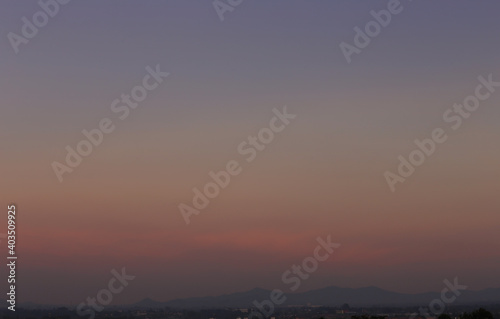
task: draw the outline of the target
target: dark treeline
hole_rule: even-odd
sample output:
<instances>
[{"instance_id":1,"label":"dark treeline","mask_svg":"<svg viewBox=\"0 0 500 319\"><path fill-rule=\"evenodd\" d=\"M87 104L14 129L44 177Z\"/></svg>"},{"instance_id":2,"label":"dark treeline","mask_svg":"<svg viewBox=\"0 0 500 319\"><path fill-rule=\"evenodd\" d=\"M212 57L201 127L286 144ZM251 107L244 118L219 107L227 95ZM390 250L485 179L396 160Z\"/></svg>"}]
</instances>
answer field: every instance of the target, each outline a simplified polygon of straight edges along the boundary
<instances>
[{"instance_id":1,"label":"dark treeline","mask_svg":"<svg viewBox=\"0 0 500 319\"><path fill-rule=\"evenodd\" d=\"M352 308L345 305L341 307L309 307L305 306L281 308L275 309L274 313L268 318L262 317L262 319L268 319L273 317L277 319L429 319L433 318L442 319L500 319L500 304L485 307L489 309L466 306L449 307L442 315L428 317L411 315L418 310L414 307L406 307L402 308L392 307ZM249 319L249 312L253 309L208 309L186 310L167 308L161 309L133 308L110 308L96 314L95 319L211 319ZM15 312L5 309L0 309L0 319L94 319L87 316L78 316L74 310L63 307L49 309L28 309L18 308Z\"/></svg>"}]
</instances>

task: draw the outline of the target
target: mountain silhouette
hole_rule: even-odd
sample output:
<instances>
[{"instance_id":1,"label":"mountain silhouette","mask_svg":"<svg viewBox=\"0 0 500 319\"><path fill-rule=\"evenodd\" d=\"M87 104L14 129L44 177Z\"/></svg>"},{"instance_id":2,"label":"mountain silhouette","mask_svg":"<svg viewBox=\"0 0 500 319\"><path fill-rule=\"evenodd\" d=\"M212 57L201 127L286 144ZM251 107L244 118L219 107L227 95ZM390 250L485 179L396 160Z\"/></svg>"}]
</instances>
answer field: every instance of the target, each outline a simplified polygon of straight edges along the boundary
<instances>
[{"instance_id":1,"label":"mountain silhouette","mask_svg":"<svg viewBox=\"0 0 500 319\"><path fill-rule=\"evenodd\" d=\"M390 306L427 306L433 299L441 299L441 292L432 292L413 294L399 293L386 290L376 287L350 288L344 288L331 286L299 293L287 293L285 290L286 301L280 306L299 305L317 305L334 307L338 307L346 303L355 307ZM260 288L255 288L248 291L215 296L189 298L177 299L165 302L158 302L148 298L130 306L136 307L149 308L158 308L165 307L190 309L191 308L223 308L227 307L236 308L246 308L253 307L254 300L261 301L270 299L271 290ZM500 288L491 288L478 291L467 290L461 291L453 304L487 304L498 303L500 300ZM451 296L451 292L448 292L448 296Z\"/></svg>"}]
</instances>

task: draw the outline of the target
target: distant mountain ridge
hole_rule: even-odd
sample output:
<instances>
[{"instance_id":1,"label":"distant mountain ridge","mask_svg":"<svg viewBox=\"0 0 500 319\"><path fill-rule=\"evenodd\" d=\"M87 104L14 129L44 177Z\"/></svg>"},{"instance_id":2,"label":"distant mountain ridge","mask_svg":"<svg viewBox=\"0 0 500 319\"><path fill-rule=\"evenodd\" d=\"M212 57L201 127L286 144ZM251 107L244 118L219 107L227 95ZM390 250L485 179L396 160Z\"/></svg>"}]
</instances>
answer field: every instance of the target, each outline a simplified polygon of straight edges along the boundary
<instances>
[{"instance_id":1,"label":"distant mountain ridge","mask_svg":"<svg viewBox=\"0 0 500 319\"><path fill-rule=\"evenodd\" d=\"M396 306L394 307L421 306L427 307L432 300L441 298L441 292L432 292L413 294L398 293L375 287L351 288L344 288L333 286L298 293L288 293L284 291L287 300L279 307L295 305L315 305L333 307L339 307L346 303L353 307ZM147 298L133 304L117 306L108 306L108 308L125 308L148 309L170 308L189 309L212 308L252 308L254 299L260 302L270 299L271 290L260 288L255 288L249 291L232 293L218 296L199 297L178 299L162 302ZM500 288L489 288L477 291L469 290L460 291L461 295L454 301L452 305L473 305L478 306L483 305L500 304ZM55 305L45 305L29 302L21 302L18 307L28 309L51 309L60 307L75 308L75 306ZM1 309L7 307L0 304ZM448 291L447 297L452 296Z\"/></svg>"},{"instance_id":2,"label":"distant mountain ridge","mask_svg":"<svg viewBox=\"0 0 500 319\"><path fill-rule=\"evenodd\" d=\"M441 299L441 292L433 292L414 294L399 293L386 290L376 287L350 288L344 288L331 286L323 288L299 293L285 293L286 301L280 306L299 305L318 305L334 307L340 306L347 302L350 306L359 307L386 306L427 306L434 299ZM178 299L162 302L152 300L148 298L131 305L128 307L147 308L161 308L165 307L191 309L192 308L245 308L252 307L254 300L261 301L270 299L271 290L256 288L249 291L233 293L217 296L201 297ZM500 288L491 288L478 291L467 290L460 291L460 295L453 304L459 305L464 304L500 304ZM448 292L448 298L452 294Z\"/></svg>"}]
</instances>

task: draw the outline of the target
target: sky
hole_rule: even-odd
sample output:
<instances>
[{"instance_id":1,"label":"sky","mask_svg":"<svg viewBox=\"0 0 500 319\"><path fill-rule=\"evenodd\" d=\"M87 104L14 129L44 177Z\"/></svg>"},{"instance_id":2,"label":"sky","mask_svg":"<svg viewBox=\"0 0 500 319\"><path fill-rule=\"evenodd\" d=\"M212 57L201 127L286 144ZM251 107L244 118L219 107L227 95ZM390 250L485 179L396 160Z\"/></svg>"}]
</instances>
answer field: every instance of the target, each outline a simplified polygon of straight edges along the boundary
<instances>
[{"instance_id":1,"label":"sky","mask_svg":"<svg viewBox=\"0 0 500 319\"><path fill-rule=\"evenodd\" d=\"M125 268L135 279L113 300L114 304L130 303L148 297L161 301L250 290L256 287L287 289L281 279L282 273L314 253L317 237L330 238L341 245L299 288L299 292L328 286L353 287L375 286L393 291L411 293L442 290L443 280L456 278L473 290L499 286L499 147L500 90L481 88L490 96L455 129L443 117L448 110L476 92L481 76L500 80L498 3L457 0L400 2L398 14L347 61L340 43L355 45L355 27L363 28L375 18L369 12L387 10L389 1L245 1L220 16L211 1L92 1L65 3L32 38L14 48L8 34L22 36L23 18L31 19L41 8L37 2L5 2L0 14L2 37L0 48L1 207L0 234L7 231L7 204L16 204L18 302L77 304L107 286L112 270ZM198 215L191 215L189 225L178 208L181 203L192 206L193 188L201 189L211 181L209 171L221 172L232 159L242 169ZM398 173L399 155L407 159L417 147L413 140L431 138L434 130L441 128L447 136L412 174L391 191L385 172ZM58 179L53 162L66 165L67 145L74 149L85 138L81 130L95 130L105 118L115 127L77 166ZM296 116L250 163L237 147L268 126L276 112L285 109ZM122 120L110 105L142 82L148 68L170 73ZM7 253L6 239L1 237L2 257ZM3 266L0 275L8 276Z\"/></svg>"}]
</instances>

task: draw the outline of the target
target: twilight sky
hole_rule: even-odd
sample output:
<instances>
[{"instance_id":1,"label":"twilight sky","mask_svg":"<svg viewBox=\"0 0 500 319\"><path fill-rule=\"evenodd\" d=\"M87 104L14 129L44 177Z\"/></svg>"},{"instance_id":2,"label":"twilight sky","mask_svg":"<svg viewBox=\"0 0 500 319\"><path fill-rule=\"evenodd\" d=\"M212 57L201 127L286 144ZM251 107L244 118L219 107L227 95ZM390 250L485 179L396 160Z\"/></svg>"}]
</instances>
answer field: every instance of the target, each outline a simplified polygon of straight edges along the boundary
<instances>
[{"instance_id":1,"label":"twilight sky","mask_svg":"<svg viewBox=\"0 0 500 319\"><path fill-rule=\"evenodd\" d=\"M256 288L284 288L280 274L313 253L317 237L329 235L342 246L302 284L300 291L333 285L347 287L375 286L400 292L440 291L444 279L457 277L472 290L499 286L500 163L499 135L500 87L455 131L443 118L443 113L475 92L479 75L500 80L499 3L457 0L401 2L402 11L347 64L339 43L353 44L355 26L362 28L373 19L369 11L386 9L389 1L244 1L220 20L211 1L70 1L15 54L7 36L9 32L21 35L22 20L40 10L37 2L6 1L0 13L3 39L0 43L1 208L5 213L8 202L18 205L19 301L77 304L106 286L112 269L125 269L136 278L113 302L120 305L148 297L163 301L176 298L220 294ZM191 204L194 186L201 189L210 179L208 172L223 170L230 159L240 162L243 171L187 225L177 207L181 203ZM397 172L400 155L407 157L416 147L413 140L429 138L434 128L443 128L449 138L403 183L398 183L392 193L384 176L385 171ZM103 118L111 119L116 128L60 183L50 165L55 161L64 163L67 145L74 148L84 138L81 131L95 129ZM239 144L269 125L274 108L283 109L298 116L249 164L237 149ZM122 120L110 108L113 101L142 83L148 66L171 74ZM0 233L6 233L6 218L0 219ZM1 238L2 257L6 251L6 240Z\"/></svg>"}]
</instances>

